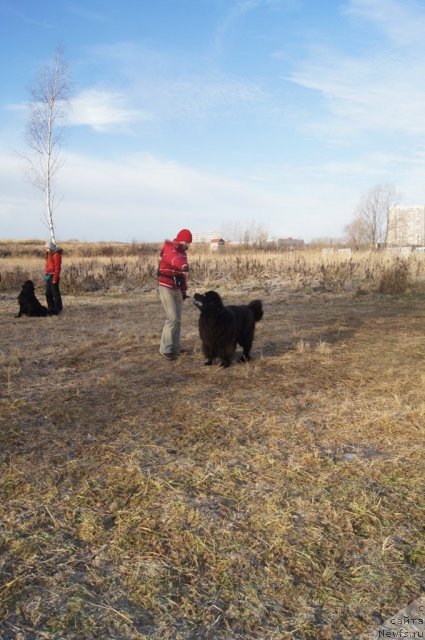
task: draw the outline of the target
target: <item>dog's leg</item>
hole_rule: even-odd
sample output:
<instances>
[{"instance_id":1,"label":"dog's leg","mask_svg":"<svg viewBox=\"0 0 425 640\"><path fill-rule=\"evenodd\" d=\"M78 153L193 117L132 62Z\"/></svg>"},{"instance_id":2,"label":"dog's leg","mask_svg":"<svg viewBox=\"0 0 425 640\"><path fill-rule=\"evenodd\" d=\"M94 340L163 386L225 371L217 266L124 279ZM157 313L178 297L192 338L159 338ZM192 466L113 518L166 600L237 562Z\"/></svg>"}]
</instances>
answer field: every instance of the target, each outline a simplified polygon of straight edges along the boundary
<instances>
[{"instance_id":1,"label":"dog's leg","mask_svg":"<svg viewBox=\"0 0 425 640\"><path fill-rule=\"evenodd\" d=\"M206 359L204 363L204 365L209 366L213 365L214 359L214 354L206 349L204 349L204 355Z\"/></svg>"},{"instance_id":2,"label":"dog's leg","mask_svg":"<svg viewBox=\"0 0 425 640\"><path fill-rule=\"evenodd\" d=\"M253 341L254 336L250 333L244 335L238 343L242 346L243 351L243 355L237 361L242 363L250 361L250 352L252 347Z\"/></svg>"},{"instance_id":3,"label":"dog's leg","mask_svg":"<svg viewBox=\"0 0 425 640\"><path fill-rule=\"evenodd\" d=\"M213 350L210 345L206 344L202 344L202 349L204 356L206 360L203 365L209 366L213 365L214 359L214 354Z\"/></svg>"},{"instance_id":4,"label":"dog's leg","mask_svg":"<svg viewBox=\"0 0 425 640\"><path fill-rule=\"evenodd\" d=\"M243 354L238 360L238 362L242 362L241 363L250 361L250 352L252 344L252 342L250 342L242 345L243 349Z\"/></svg>"},{"instance_id":5,"label":"dog's leg","mask_svg":"<svg viewBox=\"0 0 425 640\"><path fill-rule=\"evenodd\" d=\"M220 367L229 367L232 361L235 349L234 349L233 345L230 345L223 349L221 353L220 354L221 364L220 362Z\"/></svg>"}]
</instances>

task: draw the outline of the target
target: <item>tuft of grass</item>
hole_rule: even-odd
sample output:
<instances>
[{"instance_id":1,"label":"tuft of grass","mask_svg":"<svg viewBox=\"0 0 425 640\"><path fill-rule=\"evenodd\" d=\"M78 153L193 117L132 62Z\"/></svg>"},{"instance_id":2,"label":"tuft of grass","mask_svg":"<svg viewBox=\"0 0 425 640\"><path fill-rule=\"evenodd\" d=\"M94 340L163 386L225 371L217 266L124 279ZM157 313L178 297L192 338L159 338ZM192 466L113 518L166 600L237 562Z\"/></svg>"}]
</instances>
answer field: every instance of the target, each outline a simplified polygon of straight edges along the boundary
<instances>
[{"instance_id":1,"label":"tuft of grass","mask_svg":"<svg viewBox=\"0 0 425 640\"><path fill-rule=\"evenodd\" d=\"M404 293L408 290L410 283L409 263L399 257L396 257L395 262L384 269L381 275L378 288L379 293L395 295Z\"/></svg>"}]
</instances>

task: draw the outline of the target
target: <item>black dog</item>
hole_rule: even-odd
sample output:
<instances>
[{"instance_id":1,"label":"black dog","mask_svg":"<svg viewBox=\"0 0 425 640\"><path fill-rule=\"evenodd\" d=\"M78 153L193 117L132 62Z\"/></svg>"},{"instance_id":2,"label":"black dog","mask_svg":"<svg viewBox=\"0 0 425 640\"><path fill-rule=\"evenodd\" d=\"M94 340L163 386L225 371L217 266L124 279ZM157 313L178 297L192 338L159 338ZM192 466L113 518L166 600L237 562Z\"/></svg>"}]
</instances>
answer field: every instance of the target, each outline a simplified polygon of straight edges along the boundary
<instances>
[{"instance_id":1,"label":"black dog","mask_svg":"<svg viewBox=\"0 0 425 640\"><path fill-rule=\"evenodd\" d=\"M250 354L255 332L255 325L263 316L262 301L255 300L246 305L234 305L224 306L220 295L214 291L208 291L204 294L194 293L194 303L201 311L198 324L204 354L207 359L205 365L212 365L215 358L220 358L221 366L228 367L232 360L237 342L243 347L243 354L238 362L245 362L250 360Z\"/></svg>"},{"instance_id":2,"label":"black dog","mask_svg":"<svg viewBox=\"0 0 425 640\"><path fill-rule=\"evenodd\" d=\"M39 302L35 295L35 288L32 280L28 280L22 285L22 289L18 297L19 308L19 312L16 317L20 317L23 315L27 315L33 317L44 317L50 315L48 309Z\"/></svg>"}]
</instances>

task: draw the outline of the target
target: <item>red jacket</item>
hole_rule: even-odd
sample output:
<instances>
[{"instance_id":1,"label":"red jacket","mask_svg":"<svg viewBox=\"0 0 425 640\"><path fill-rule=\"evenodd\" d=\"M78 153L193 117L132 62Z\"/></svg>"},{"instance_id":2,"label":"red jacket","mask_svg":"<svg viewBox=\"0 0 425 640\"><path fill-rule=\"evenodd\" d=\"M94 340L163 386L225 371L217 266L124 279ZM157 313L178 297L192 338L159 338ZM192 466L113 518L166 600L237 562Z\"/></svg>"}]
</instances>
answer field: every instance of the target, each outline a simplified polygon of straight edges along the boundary
<instances>
[{"instance_id":1,"label":"red jacket","mask_svg":"<svg viewBox=\"0 0 425 640\"><path fill-rule=\"evenodd\" d=\"M49 250L46 254L46 264L45 271L46 275L50 273L53 277L53 283L57 283L60 275L62 258L61 251L49 252Z\"/></svg>"},{"instance_id":2,"label":"red jacket","mask_svg":"<svg viewBox=\"0 0 425 640\"><path fill-rule=\"evenodd\" d=\"M158 281L159 285L167 288L176 289L180 288L182 292L187 290L187 282L186 273L189 269L186 252L179 242L166 240L160 252L160 261L158 271Z\"/></svg>"}]
</instances>

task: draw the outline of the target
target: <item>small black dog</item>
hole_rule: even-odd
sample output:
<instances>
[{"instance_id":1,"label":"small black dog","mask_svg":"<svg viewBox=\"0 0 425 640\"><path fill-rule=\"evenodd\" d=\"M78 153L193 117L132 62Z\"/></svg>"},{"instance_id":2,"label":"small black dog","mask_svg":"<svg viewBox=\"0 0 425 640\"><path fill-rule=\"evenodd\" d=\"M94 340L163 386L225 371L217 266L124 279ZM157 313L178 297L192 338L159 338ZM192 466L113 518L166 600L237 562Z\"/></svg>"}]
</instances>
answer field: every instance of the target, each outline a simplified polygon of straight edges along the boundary
<instances>
[{"instance_id":1,"label":"small black dog","mask_svg":"<svg viewBox=\"0 0 425 640\"><path fill-rule=\"evenodd\" d=\"M44 317L50 315L48 309L39 302L35 295L35 288L32 280L28 280L22 285L22 289L18 297L19 308L19 312L16 317L20 317L23 315L27 315L33 317Z\"/></svg>"},{"instance_id":2,"label":"small black dog","mask_svg":"<svg viewBox=\"0 0 425 640\"><path fill-rule=\"evenodd\" d=\"M237 342L243 347L243 354L238 362L245 362L250 360L250 354L255 332L255 324L263 317L262 300L255 300L246 305L234 305L224 306L220 295L214 291L208 291L204 294L194 293L194 303L200 311L198 326L204 354L207 359L205 365L212 365L215 358L220 358L221 366L228 367L232 360Z\"/></svg>"}]
</instances>

